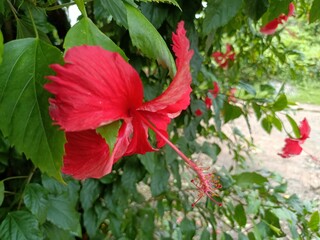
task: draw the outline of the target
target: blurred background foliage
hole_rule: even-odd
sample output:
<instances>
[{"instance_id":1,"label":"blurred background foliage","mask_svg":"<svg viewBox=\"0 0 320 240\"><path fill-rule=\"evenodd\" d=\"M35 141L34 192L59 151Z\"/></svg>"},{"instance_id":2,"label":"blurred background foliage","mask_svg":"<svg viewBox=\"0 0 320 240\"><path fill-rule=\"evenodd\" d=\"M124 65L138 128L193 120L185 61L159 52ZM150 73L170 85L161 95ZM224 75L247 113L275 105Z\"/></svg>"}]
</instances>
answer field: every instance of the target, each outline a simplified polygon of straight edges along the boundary
<instances>
[{"instance_id":1,"label":"blurred background foliage","mask_svg":"<svg viewBox=\"0 0 320 240\"><path fill-rule=\"evenodd\" d=\"M126 157L114 165L113 172L101 179L90 179L83 181L76 181L67 176L63 176L66 185L47 175L38 162L25 155L26 150L16 147L18 140L14 138L9 139L6 127L0 126L2 132L0 140L0 239L203 239L320 239L319 203L299 199L297 195L287 195L287 182L278 174L264 170L252 172L247 167L251 147L255 145L252 139L247 139L234 127L232 132L224 132L221 127L240 117L244 117L250 130L249 114L255 114L265 130L270 134L272 127L282 131L282 120L278 116L279 111L288 111L294 101L320 104L319 94L320 14L319 0L295 0L295 14L272 35L263 35L259 30L261 26L283 13L287 13L290 0L192 0L144 0L139 1L129 0L60 1L50 0L2 0L0 4L0 23L3 40L0 44L0 60L4 62L0 69L4 69L10 54L6 49L12 49L27 38L36 38L63 52L68 47L85 43L110 47L106 37L110 38L123 52L143 79L146 101L160 94L170 81L168 70L151 57L157 50L144 45L147 39L157 38L153 31L158 31L169 47L172 43L171 36L179 21L184 20L191 47L195 53L191 63L193 81L190 107L171 123L169 128L172 141L186 154L196 160L200 153L209 156L209 161L198 159L198 163L214 175L222 184L222 189L217 190L216 201L222 203L222 207L204 198L192 209L191 204L198 199L197 188L190 182L194 175L168 146L155 153ZM211 56L216 51L226 52L226 44L231 44L235 53L235 60L231 61L227 69L221 69ZM234 164L228 169L215 165L223 144L232 153ZM87 16L79 16L83 21L71 27L67 9L77 3L82 13L85 6ZM213 81L219 83L220 91L216 98L207 91L213 90ZM143 28L137 20L150 22L153 27ZM289 121L294 133L299 129L294 121ZM134 13L128 18L127 6L133 7ZM232 88L236 89L234 101L230 100ZM208 109L205 102L205 97L212 99ZM2 90L0 107L6 96ZM6 55L2 55L3 42ZM23 74L25 68L17 69ZM140 32L139 38L132 37ZM201 117L195 114L199 109ZM25 139L29 143L35 139ZM205 140L199 141L199 135ZM42 159L44 166L47 159Z\"/></svg>"}]
</instances>

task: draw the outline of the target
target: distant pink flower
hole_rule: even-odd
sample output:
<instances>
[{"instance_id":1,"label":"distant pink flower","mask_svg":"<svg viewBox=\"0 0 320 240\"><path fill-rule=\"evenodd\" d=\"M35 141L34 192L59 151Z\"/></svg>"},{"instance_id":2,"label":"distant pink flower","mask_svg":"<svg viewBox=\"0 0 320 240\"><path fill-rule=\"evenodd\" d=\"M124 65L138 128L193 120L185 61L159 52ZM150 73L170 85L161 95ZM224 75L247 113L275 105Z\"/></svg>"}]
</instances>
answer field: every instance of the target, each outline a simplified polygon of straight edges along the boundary
<instances>
[{"instance_id":1,"label":"distant pink flower","mask_svg":"<svg viewBox=\"0 0 320 240\"><path fill-rule=\"evenodd\" d=\"M237 101L236 96L235 98L235 94L237 90L237 88L233 88L235 87L231 88L230 89L228 95L228 102L231 102L236 103Z\"/></svg>"},{"instance_id":2,"label":"distant pink flower","mask_svg":"<svg viewBox=\"0 0 320 240\"><path fill-rule=\"evenodd\" d=\"M288 15L282 14L278 17L274 19L268 23L264 26L260 28L260 32L267 35L271 35L274 34L279 24L283 24L283 23L287 22L288 18L294 14L295 7L293 3L290 3L289 6L289 10Z\"/></svg>"},{"instance_id":3,"label":"distant pink flower","mask_svg":"<svg viewBox=\"0 0 320 240\"><path fill-rule=\"evenodd\" d=\"M300 132L300 138L295 139L291 138L287 138L285 139L285 143L286 143L282 150L282 153L279 153L280 156L284 158L287 158L295 155L299 155L302 151L303 150L301 146L307 138L309 138L310 133L311 129L306 118L304 118L304 119L300 124L299 128Z\"/></svg>"},{"instance_id":4,"label":"distant pink flower","mask_svg":"<svg viewBox=\"0 0 320 240\"><path fill-rule=\"evenodd\" d=\"M213 89L209 90L208 92L212 94L213 98L216 98L219 93L220 89L218 84L215 80L213 83ZM212 104L212 100L211 98L207 96L205 99L205 103L208 110L210 108Z\"/></svg>"},{"instance_id":5,"label":"distant pink flower","mask_svg":"<svg viewBox=\"0 0 320 240\"><path fill-rule=\"evenodd\" d=\"M226 52L224 53L217 51L212 54L212 56L214 59L218 64L221 68L226 69L227 69L230 61L234 61L235 59L235 53L233 49L232 45L228 44L226 44Z\"/></svg>"},{"instance_id":6,"label":"distant pink flower","mask_svg":"<svg viewBox=\"0 0 320 240\"><path fill-rule=\"evenodd\" d=\"M199 109L198 108L195 112L196 117L197 116L200 116L204 113Z\"/></svg>"},{"instance_id":7,"label":"distant pink flower","mask_svg":"<svg viewBox=\"0 0 320 240\"><path fill-rule=\"evenodd\" d=\"M210 97L206 97L205 100L205 104L207 109L211 109L210 108L212 104L212 99Z\"/></svg>"},{"instance_id":8,"label":"distant pink flower","mask_svg":"<svg viewBox=\"0 0 320 240\"><path fill-rule=\"evenodd\" d=\"M213 90L209 90L209 91L213 96L215 99L219 93L220 89L218 84L215 80L213 83Z\"/></svg>"}]
</instances>

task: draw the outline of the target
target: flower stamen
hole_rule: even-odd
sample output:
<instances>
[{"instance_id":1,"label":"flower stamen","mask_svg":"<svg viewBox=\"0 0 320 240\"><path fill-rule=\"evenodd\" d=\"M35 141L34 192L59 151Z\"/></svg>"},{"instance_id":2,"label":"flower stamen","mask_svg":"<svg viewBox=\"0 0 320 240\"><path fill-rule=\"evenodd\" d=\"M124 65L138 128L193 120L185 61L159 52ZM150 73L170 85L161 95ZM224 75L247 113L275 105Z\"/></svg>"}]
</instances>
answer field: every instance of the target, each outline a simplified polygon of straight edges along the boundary
<instances>
[{"instance_id":1,"label":"flower stamen","mask_svg":"<svg viewBox=\"0 0 320 240\"><path fill-rule=\"evenodd\" d=\"M199 191L198 200L193 203L192 206L193 208L197 202L204 196L206 196L215 203L220 206L222 204L213 199L213 196L217 196L216 192L214 191L222 187L219 181L215 176L213 173L205 174L201 168L197 166L197 164L190 159L176 146L166 137L160 132L154 124L147 119L141 114L137 112L137 113L142 121L160 137L176 152L197 175L197 177L190 181L196 186L196 187Z\"/></svg>"}]
</instances>

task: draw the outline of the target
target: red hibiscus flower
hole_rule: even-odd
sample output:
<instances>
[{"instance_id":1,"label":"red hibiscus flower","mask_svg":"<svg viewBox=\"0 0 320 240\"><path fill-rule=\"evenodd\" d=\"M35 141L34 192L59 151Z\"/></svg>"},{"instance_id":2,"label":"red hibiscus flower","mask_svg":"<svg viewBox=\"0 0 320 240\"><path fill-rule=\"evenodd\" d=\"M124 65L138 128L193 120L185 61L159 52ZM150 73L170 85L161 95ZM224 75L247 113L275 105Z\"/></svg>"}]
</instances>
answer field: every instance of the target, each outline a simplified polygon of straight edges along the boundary
<instances>
[{"instance_id":1,"label":"red hibiscus flower","mask_svg":"<svg viewBox=\"0 0 320 240\"><path fill-rule=\"evenodd\" d=\"M304 119L300 124L299 128L300 132L300 138L295 139L291 138L287 138L285 139L285 143L286 143L283 149L282 148L282 153L279 153L280 156L284 158L287 158L295 155L299 155L302 151L303 150L300 144L303 144L306 139L309 138L310 133L311 129L306 118L304 118Z\"/></svg>"},{"instance_id":2,"label":"red hibiscus flower","mask_svg":"<svg viewBox=\"0 0 320 240\"><path fill-rule=\"evenodd\" d=\"M208 91L208 92L212 94L213 98L216 98L219 93L220 89L218 84L215 80L213 83L213 89ZM208 110L211 107L212 103L212 99L208 96L205 99L205 103Z\"/></svg>"},{"instance_id":3,"label":"red hibiscus flower","mask_svg":"<svg viewBox=\"0 0 320 240\"><path fill-rule=\"evenodd\" d=\"M212 99L211 98L207 96L205 99L205 104L207 109L211 109L210 108L212 104Z\"/></svg>"},{"instance_id":4,"label":"red hibiscus flower","mask_svg":"<svg viewBox=\"0 0 320 240\"><path fill-rule=\"evenodd\" d=\"M213 96L215 99L219 93L220 89L218 84L215 80L213 83L213 90L209 90L209 91Z\"/></svg>"},{"instance_id":5,"label":"red hibiscus flower","mask_svg":"<svg viewBox=\"0 0 320 240\"><path fill-rule=\"evenodd\" d=\"M214 59L218 64L221 68L226 69L228 68L229 64L230 61L234 61L235 59L235 51L234 53L233 48L230 44L226 44L226 52L224 53L217 51L212 54L212 56Z\"/></svg>"},{"instance_id":6,"label":"red hibiscus flower","mask_svg":"<svg viewBox=\"0 0 320 240\"><path fill-rule=\"evenodd\" d=\"M167 127L171 119L177 117L181 111L187 108L190 103L191 79L189 64L193 54L184 28L184 22L179 22L176 33L173 33L173 50L176 56L176 62L177 72L171 84L160 96L148 102L143 102L143 87L142 82L136 70L117 53L107 51L97 46L84 46L74 47L68 50L64 58L65 62L63 66L56 64L49 66L56 72L56 76L47 76L51 82L45 85L45 89L54 94L55 98L50 99L50 114L52 118L66 133L67 142L65 146L63 173L71 175L76 179L99 178L111 172L113 164L121 157L134 154L143 154L147 152L154 151L164 146L168 139ZM104 139L95 131L98 128L120 120L121 124L114 147L108 145ZM149 127L156 132L157 146L153 148L148 139L148 131Z\"/></svg>"},{"instance_id":7,"label":"red hibiscus flower","mask_svg":"<svg viewBox=\"0 0 320 240\"><path fill-rule=\"evenodd\" d=\"M204 113L199 109L198 108L195 112L196 117L197 116L200 116Z\"/></svg>"},{"instance_id":8,"label":"red hibiscus flower","mask_svg":"<svg viewBox=\"0 0 320 240\"><path fill-rule=\"evenodd\" d=\"M56 98L50 99L50 114L52 118L66 133L67 142L65 148L64 165L62 171L66 174L72 175L75 179L99 178L109 173L114 163L124 156L155 151L167 144L176 151L186 164L196 172L197 176L194 181L199 192L199 198L193 205L197 203L201 197L206 196L213 200L212 196L216 195L215 191L222 186L213 180L210 173L206 173L191 160L182 153L168 138L167 127L171 120L179 115L181 111L187 108L190 103L191 84L190 63L193 53L189 48L190 44L184 28L184 22L179 22L176 33L173 33L173 50L176 56L176 63L177 71L172 82L162 94L149 102L143 102L143 87L141 79L135 69L130 65L117 53L107 51L97 46L80 46L69 49L64 57L65 62L63 66L56 64L49 66L56 72L56 76L47 77L51 82L45 85L45 89L54 94ZM109 130L110 124L112 130L119 129L114 145L110 139L106 140L99 134ZM153 147L149 142L148 133L149 128L156 133L157 146Z\"/></svg>"},{"instance_id":9,"label":"red hibiscus flower","mask_svg":"<svg viewBox=\"0 0 320 240\"><path fill-rule=\"evenodd\" d=\"M287 22L288 18L294 14L295 7L293 3L290 3L289 6L289 10L288 15L282 14L278 17L274 19L268 23L264 26L260 28L260 32L264 34L270 35L274 34L279 24L283 24L283 23Z\"/></svg>"}]
</instances>

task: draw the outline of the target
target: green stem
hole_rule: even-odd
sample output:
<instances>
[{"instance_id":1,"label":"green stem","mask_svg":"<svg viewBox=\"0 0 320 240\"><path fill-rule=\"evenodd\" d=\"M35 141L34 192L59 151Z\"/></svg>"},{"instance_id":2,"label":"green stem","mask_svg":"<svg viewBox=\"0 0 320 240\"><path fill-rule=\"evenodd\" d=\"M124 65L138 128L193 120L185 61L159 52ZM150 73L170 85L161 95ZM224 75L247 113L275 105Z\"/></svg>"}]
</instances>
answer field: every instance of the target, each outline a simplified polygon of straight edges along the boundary
<instances>
[{"instance_id":1,"label":"green stem","mask_svg":"<svg viewBox=\"0 0 320 240\"><path fill-rule=\"evenodd\" d=\"M48 11L52 11L57 10L62 8L71 6L77 4L74 2L68 2L70 3L66 3L53 6L49 7L46 7L45 10Z\"/></svg>"},{"instance_id":2,"label":"green stem","mask_svg":"<svg viewBox=\"0 0 320 240\"><path fill-rule=\"evenodd\" d=\"M34 167L30 173L27 178L22 192L21 193L20 199L18 205L17 210L19 210L22 204L24 192L26 187L30 182L37 168L38 167Z\"/></svg>"},{"instance_id":3,"label":"green stem","mask_svg":"<svg viewBox=\"0 0 320 240\"><path fill-rule=\"evenodd\" d=\"M5 179L1 180L4 181L2 182L16 179L28 178L28 176L15 176L13 177L9 177Z\"/></svg>"},{"instance_id":4,"label":"green stem","mask_svg":"<svg viewBox=\"0 0 320 240\"><path fill-rule=\"evenodd\" d=\"M48 11L52 11L57 10L62 8L71 6L76 4L76 2L68 2L70 3L66 3L53 6L49 7L46 7L45 10ZM87 1L83 1L86 2L91 2L94 0L85 0Z\"/></svg>"},{"instance_id":5,"label":"green stem","mask_svg":"<svg viewBox=\"0 0 320 240\"><path fill-rule=\"evenodd\" d=\"M12 4L10 0L7 0L7 2L16 20L18 20L19 19L17 15L18 15L17 11L16 10Z\"/></svg>"},{"instance_id":6,"label":"green stem","mask_svg":"<svg viewBox=\"0 0 320 240\"><path fill-rule=\"evenodd\" d=\"M37 39L39 39L39 36L38 31L36 25L34 21L34 19L30 10L29 5L28 8L27 6L30 17L34 30L35 34Z\"/></svg>"}]
</instances>

